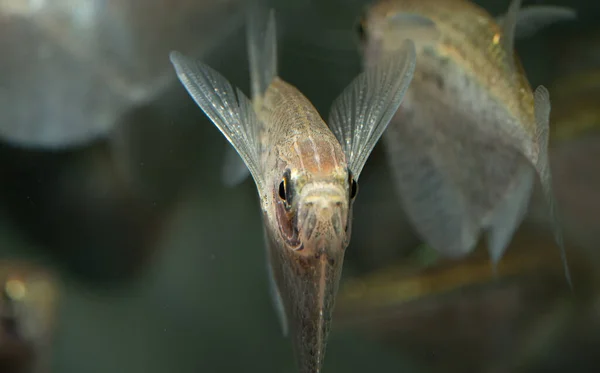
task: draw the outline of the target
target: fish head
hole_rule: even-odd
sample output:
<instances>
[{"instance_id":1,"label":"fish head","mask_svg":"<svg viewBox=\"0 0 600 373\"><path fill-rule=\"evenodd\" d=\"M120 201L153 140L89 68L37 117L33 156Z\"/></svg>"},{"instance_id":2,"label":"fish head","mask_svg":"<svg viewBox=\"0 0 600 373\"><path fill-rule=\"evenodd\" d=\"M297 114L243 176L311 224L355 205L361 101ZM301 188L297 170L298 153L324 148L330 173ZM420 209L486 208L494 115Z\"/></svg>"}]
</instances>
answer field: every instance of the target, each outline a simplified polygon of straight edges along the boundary
<instances>
[{"instance_id":1,"label":"fish head","mask_svg":"<svg viewBox=\"0 0 600 373\"><path fill-rule=\"evenodd\" d=\"M276 285L282 301L292 338L297 362L301 372L319 372L324 358L326 342L329 331L334 302L341 274L345 250L350 241L352 204L357 191L357 185L346 165L340 146L336 143L337 160L328 156L328 152L317 153L318 157L300 159L284 162L271 181L270 210L265 212L265 227L270 260ZM325 140L315 140L315 149L330 147ZM320 165L315 166L315 158Z\"/></svg>"},{"instance_id":2,"label":"fish head","mask_svg":"<svg viewBox=\"0 0 600 373\"><path fill-rule=\"evenodd\" d=\"M352 184L355 184L348 172L340 172L329 177L316 177L296 168L286 168L273 191L273 202L276 227L279 232L282 241L290 251L302 255L324 254L331 255L339 251L336 247L346 247L349 241L349 212L351 205Z\"/></svg>"}]
</instances>

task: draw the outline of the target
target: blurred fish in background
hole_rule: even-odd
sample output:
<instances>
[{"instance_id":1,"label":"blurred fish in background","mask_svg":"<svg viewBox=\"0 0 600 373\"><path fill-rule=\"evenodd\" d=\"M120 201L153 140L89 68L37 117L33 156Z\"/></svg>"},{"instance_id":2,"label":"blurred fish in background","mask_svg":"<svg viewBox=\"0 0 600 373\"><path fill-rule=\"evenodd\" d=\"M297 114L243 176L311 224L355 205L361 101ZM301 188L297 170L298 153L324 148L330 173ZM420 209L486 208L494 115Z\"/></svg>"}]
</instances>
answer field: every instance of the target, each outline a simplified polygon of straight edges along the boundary
<instances>
[{"instance_id":1,"label":"blurred fish in background","mask_svg":"<svg viewBox=\"0 0 600 373\"><path fill-rule=\"evenodd\" d=\"M49 354L50 372L68 373L143 372L295 372L292 350L281 334L265 273L263 234L254 184L245 180L237 188L224 188L220 176L227 143L181 87L169 62L169 50L178 50L219 70L234 85L249 93L243 15L244 1L134 1L28 1L0 0L0 240L0 257L15 271L22 267L16 263L33 263L56 275L61 284ZM557 202L562 212L575 292L567 289L542 196L535 190L529 214L493 274L483 244L463 260L444 259L438 252L422 245L396 194L383 146L376 146L361 175L360 197L355 202L352 240L348 248L323 372L424 372L433 371L596 372L600 330L598 283L595 275L597 248L594 175L593 131L571 130L591 119L593 75L598 45L595 39L600 8L594 0L523 1L522 12L533 7L569 7L577 12L577 20L547 23L532 22L534 32L514 41L529 82L549 86L551 105L550 159ZM355 24L371 0L271 0L278 16L281 75L308 97L319 112L326 113L335 98L362 69ZM482 0L474 2L496 17L505 16L510 1ZM11 346L12 361L25 363L30 349ZM559 139L565 129L573 134ZM589 110L581 108L589 98Z\"/></svg>"},{"instance_id":2,"label":"blurred fish in background","mask_svg":"<svg viewBox=\"0 0 600 373\"><path fill-rule=\"evenodd\" d=\"M2 0L0 7L3 27L2 48L13 53L4 54L1 65L6 74L3 84L2 109L4 119L0 128L0 136L10 142L20 146L32 148L61 149L87 144L99 138L108 137L126 112L151 101L163 92L174 77L164 56L174 47L196 55L205 53L221 41L237 24L235 17L221 18L223 14L233 14L241 1L231 0L208 2L154 0L150 1L78 0L36 1ZM170 15L156 22L156 17L168 11ZM151 33L157 36L151 40L145 36ZM185 37L186 32L195 37Z\"/></svg>"},{"instance_id":3,"label":"blurred fish in background","mask_svg":"<svg viewBox=\"0 0 600 373\"><path fill-rule=\"evenodd\" d=\"M493 263L499 261L526 212L535 179L540 181L559 246L564 255L561 227L556 213L547 156L550 104L548 92L542 85L533 93L514 50L515 37L522 31L518 23L530 25L534 22L544 25L556 21L574 18L574 12L567 9L532 7L521 12L521 1L513 0L506 15L496 21L480 7L466 0L437 1L433 0L382 0L368 9L359 27L365 64L370 65L393 52L404 37L415 40L417 47L417 65L415 79L409 88L406 99L384 136L390 164L399 196L411 222L427 244L447 256L460 257L472 252L483 232ZM566 275L569 282L568 268L565 260Z\"/></svg>"},{"instance_id":4,"label":"blurred fish in background","mask_svg":"<svg viewBox=\"0 0 600 373\"><path fill-rule=\"evenodd\" d=\"M25 373L36 372L50 372L52 337L55 326L55 321L59 298L59 284L55 275L41 266L19 261L3 261L0 265L0 279L2 286L2 296L0 300L0 371L5 372Z\"/></svg>"},{"instance_id":5,"label":"blurred fish in background","mask_svg":"<svg viewBox=\"0 0 600 373\"><path fill-rule=\"evenodd\" d=\"M168 51L176 46L195 56L204 55L220 42L219 35L225 38L236 28L240 1L195 2L62 0L29 2L2 0L0 4L0 22L5 31L0 38L0 47L4 52L0 64L4 73L0 90L0 108L2 115L0 126L0 156L5 160L1 172L4 199L21 229L30 230L38 241L53 248L73 270L85 277L102 279L127 277L143 264L152 251L152 242L160 231L163 211L174 199L185 179L186 164L176 164L187 127L175 129L171 118L163 115L169 99L158 99L177 78L170 69ZM151 173L158 169L166 170L159 176ZM167 10L171 17L162 17Z\"/></svg>"},{"instance_id":6,"label":"blurred fish in background","mask_svg":"<svg viewBox=\"0 0 600 373\"><path fill-rule=\"evenodd\" d=\"M595 372L600 363L595 352L599 345L599 280L597 275L599 238L597 227L599 212L596 201L600 196L600 190L594 182L599 168L596 150L597 107L595 70L598 64L597 25L574 24L539 31L545 38L534 37L529 53L544 51L551 56L549 66L533 72L536 79L545 79L549 84L553 105L550 123L550 159L557 202L564 214L563 220L576 287L575 295L565 286L558 253L551 252L553 244L549 237L552 228L539 189L534 193L528 215L509 246L505 257L493 272L481 242L471 257L464 260L445 259L426 246L414 249L413 256L368 274L347 279L340 291L336 324L340 329L359 330L370 340L384 341L418 360L423 371L490 372Z\"/></svg>"}]
</instances>

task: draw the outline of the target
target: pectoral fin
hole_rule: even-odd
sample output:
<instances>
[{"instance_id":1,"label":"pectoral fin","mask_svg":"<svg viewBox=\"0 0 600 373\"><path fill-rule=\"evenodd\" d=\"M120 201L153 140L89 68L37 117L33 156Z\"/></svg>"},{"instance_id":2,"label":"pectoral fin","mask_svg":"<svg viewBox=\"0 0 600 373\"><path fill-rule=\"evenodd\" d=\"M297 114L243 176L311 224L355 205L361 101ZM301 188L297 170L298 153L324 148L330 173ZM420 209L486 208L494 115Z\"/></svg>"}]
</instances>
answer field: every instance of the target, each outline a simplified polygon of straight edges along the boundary
<instances>
[{"instance_id":1,"label":"pectoral fin","mask_svg":"<svg viewBox=\"0 0 600 373\"><path fill-rule=\"evenodd\" d=\"M549 137L549 119L551 107L550 103L548 90L543 86L539 86L534 93L535 116L537 127L537 143L539 147L539 153L536 168L539 176L547 211L550 217L555 239L560 249L566 278L570 286L573 287L566 255L560 217L557 209L555 197L552 186L552 179L548 155Z\"/></svg>"},{"instance_id":2,"label":"pectoral fin","mask_svg":"<svg viewBox=\"0 0 600 373\"><path fill-rule=\"evenodd\" d=\"M228 80L215 70L199 61L195 61L178 52L171 52L170 58L179 79L190 95L198 105L227 139L241 157L252 175L259 190L262 190L263 177L259 160L259 143L258 138L259 122L251 102L240 90L233 87Z\"/></svg>"},{"instance_id":3,"label":"pectoral fin","mask_svg":"<svg viewBox=\"0 0 600 373\"><path fill-rule=\"evenodd\" d=\"M367 67L340 95L333 103L329 117L329 126L341 145L346 155L349 168L357 180L373 149L400 105L413 76L416 60L416 54L414 44L411 40L406 40L399 49L391 53L375 64Z\"/></svg>"},{"instance_id":4,"label":"pectoral fin","mask_svg":"<svg viewBox=\"0 0 600 373\"><path fill-rule=\"evenodd\" d=\"M424 108L428 105L421 105L411 108L411 112L401 109L384 134L383 139L395 186L408 218L424 242L444 256L457 258L466 255L475 248L479 234L479 225L474 220L467 201L455 177L456 166L451 154L453 150L442 144L435 144L434 128L438 127L440 116L436 115L437 110L429 111Z\"/></svg>"},{"instance_id":5,"label":"pectoral fin","mask_svg":"<svg viewBox=\"0 0 600 373\"><path fill-rule=\"evenodd\" d=\"M488 249L494 268L502 257L510 243L515 232L521 223L527 211L532 192L534 180L535 170L528 161L524 157L514 187L507 191L506 196L500 203L497 209L493 214L487 228L487 241Z\"/></svg>"}]
</instances>

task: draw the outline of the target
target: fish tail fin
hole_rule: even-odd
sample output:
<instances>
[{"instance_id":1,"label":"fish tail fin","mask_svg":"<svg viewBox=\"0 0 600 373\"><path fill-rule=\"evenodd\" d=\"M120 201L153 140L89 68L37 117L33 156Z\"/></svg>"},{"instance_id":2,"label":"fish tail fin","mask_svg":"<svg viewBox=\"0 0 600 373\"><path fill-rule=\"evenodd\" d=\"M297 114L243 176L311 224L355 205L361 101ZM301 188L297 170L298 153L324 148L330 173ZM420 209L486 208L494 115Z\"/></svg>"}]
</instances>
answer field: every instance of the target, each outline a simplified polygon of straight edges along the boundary
<instances>
[{"instance_id":1,"label":"fish tail fin","mask_svg":"<svg viewBox=\"0 0 600 373\"><path fill-rule=\"evenodd\" d=\"M555 240L561 252L561 258L563 263L566 280L572 289L572 281L566 254L562 229L560 219L552 186L552 180L548 154L549 138L549 119L551 107L550 103L548 90L543 86L539 86L534 93L535 116L537 128L537 141L539 148L538 158L536 167L546 205L547 212L550 218Z\"/></svg>"},{"instance_id":2,"label":"fish tail fin","mask_svg":"<svg viewBox=\"0 0 600 373\"><path fill-rule=\"evenodd\" d=\"M489 253L494 270L502 257L511 241L515 231L521 223L527 211L533 189L534 181L534 170L530 163L524 160L519 171L519 176L516 180L516 183L496 210L487 225L486 239Z\"/></svg>"},{"instance_id":3,"label":"fish tail fin","mask_svg":"<svg viewBox=\"0 0 600 373\"><path fill-rule=\"evenodd\" d=\"M249 10L247 20L247 45L250 68L252 99L260 98L265 92L277 74L277 48L276 31L275 14L273 9L267 11L262 4L254 3Z\"/></svg>"}]
</instances>

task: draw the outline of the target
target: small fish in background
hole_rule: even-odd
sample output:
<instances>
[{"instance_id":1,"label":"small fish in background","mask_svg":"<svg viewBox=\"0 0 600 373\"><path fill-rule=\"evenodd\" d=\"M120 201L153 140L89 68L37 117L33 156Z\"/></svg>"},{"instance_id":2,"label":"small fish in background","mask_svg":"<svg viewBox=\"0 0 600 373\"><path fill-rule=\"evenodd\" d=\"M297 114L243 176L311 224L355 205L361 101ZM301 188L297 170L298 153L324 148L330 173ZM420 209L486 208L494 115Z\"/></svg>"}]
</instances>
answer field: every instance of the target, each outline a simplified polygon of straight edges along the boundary
<instances>
[{"instance_id":1,"label":"small fish in background","mask_svg":"<svg viewBox=\"0 0 600 373\"><path fill-rule=\"evenodd\" d=\"M58 301L58 283L54 275L41 267L24 263L12 261L1 261L0 266L0 284L2 284L2 293L0 300L0 371L5 372L41 373L50 372L50 348Z\"/></svg>"},{"instance_id":2,"label":"small fish in background","mask_svg":"<svg viewBox=\"0 0 600 373\"><path fill-rule=\"evenodd\" d=\"M495 19L477 5L464 0L383 0L369 7L359 26L365 65L369 66L394 52L405 38L414 40L417 53L417 63L413 80L400 109L383 137L398 192L409 219L425 243L448 257L462 257L474 250L482 232L486 233L486 243L494 266L500 260L527 210L536 175L541 183L548 213L552 218L554 235L562 253L567 279L570 283L560 224L556 210L547 153L548 143L550 104L548 90L541 85L533 92L513 48L516 37L531 35L550 23L574 19L575 13L571 9L547 6L533 6L520 10L521 1L513 0L506 15Z\"/></svg>"},{"instance_id":3,"label":"small fish in background","mask_svg":"<svg viewBox=\"0 0 600 373\"><path fill-rule=\"evenodd\" d=\"M181 81L191 96L237 151L238 157L230 156L229 171L233 186L251 175L257 187L264 224L271 289L284 334L291 333L298 369L303 373L321 372L335 299L341 274L345 250L349 243L351 231L352 206L358 190L357 181L370 153L396 111L411 80L415 61L414 44L408 40L392 54L358 76L333 103L328 127L314 107L296 88L278 77L275 18L272 10L267 18L267 11L256 8L249 12L247 29L252 95L252 102L216 71L177 52L172 52L170 57Z\"/></svg>"}]
</instances>

